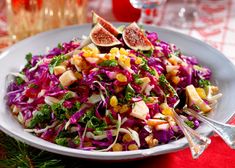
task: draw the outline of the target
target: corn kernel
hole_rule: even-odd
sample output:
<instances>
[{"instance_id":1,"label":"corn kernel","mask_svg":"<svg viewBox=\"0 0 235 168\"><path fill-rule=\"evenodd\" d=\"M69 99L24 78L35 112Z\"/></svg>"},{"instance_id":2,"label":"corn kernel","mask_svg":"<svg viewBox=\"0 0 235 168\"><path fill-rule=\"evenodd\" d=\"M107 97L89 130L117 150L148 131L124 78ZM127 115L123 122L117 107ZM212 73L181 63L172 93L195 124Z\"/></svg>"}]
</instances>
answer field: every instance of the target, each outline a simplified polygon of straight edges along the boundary
<instances>
[{"instance_id":1,"label":"corn kernel","mask_svg":"<svg viewBox=\"0 0 235 168\"><path fill-rule=\"evenodd\" d=\"M110 51L111 54L117 54L119 51L120 50L116 47L113 47Z\"/></svg>"},{"instance_id":2,"label":"corn kernel","mask_svg":"<svg viewBox=\"0 0 235 168\"><path fill-rule=\"evenodd\" d=\"M132 137L128 134L124 134L123 138L122 139L123 142L131 142L132 141Z\"/></svg>"},{"instance_id":3,"label":"corn kernel","mask_svg":"<svg viewBox=\"0 0 235 168\"><path fill-rule=\"evenodd\" d=\"M172 69L174 70L170 71L170 74L173 76L177 76L175 75L179 72L178 71L177 69Z\"/></svg>"},{"instance_id":4,"label":"corn kernel","mask_svg":"<svg viewBox=\"0 0 235 168\"><path fill-rule=\"evenodd\" d=\"M119 111L120 113L124 113L128 111L129 109L128 105L126 104L122 106L121 107Z\"/></svg>"},{"instance_id":5,"label":"corn kernel","mask_svg":"<svg viewBox=\"0 0 235 168\"><path fill-rule=\"evenodd\" d=\"M121 48L119 52L121 53L119 54L127 55L129 53L123 48Z\"/></svg>"},{"instance_id":6,"label":"corn kernel","mask_svg":"<svg viewBox=\"0 0 235 168\"><path fill-rule=\"evenodd\" d=\"M110 99L110 104L113 108L114 107L118 105L118 100L116 96L112 96Z\"/></svg>"},{"instance_id":7,"label":"corn kernel","mask_svg":"<svg viewBox=\"0 0 235 168\"><path fill-rule=\"evenodd\" d=\"M160 106L162 110L162 114L168 116L173 116L173 114L172 109L166 104L168 103L162 103Z\"/></svg>"},{"instance_id":8,"label":"corn kernel","mask_svg":"<svg viewBox=\"0 0 235 168\"><path fill-rule=\"evenodd\" d=\"M176 76L173 76L172 79L173 83L178 84L180 81L180 77Z\"/></svg>"},{"instance_id":9,"label":"corn kernel","mask_svg":"<svg viewBox=\"0 0 235 168\"><path fill-rule=\"evenodd\" d=\"M131 144L128 146L128 150L138 150L138 146L135 144Z\"/></svg>"},{"instance_id":10,"label":"corn kernel","mask_svg":"<svg viewBox=\"0 0 235 168\"><path fill-rule=\"evenodd\" d=\"M91 48L87 46L86 46L82 48L82 51L86 52L87 51L91 51Z\"/></svg>"},{"instance_id":11,"label":"corn kernel","mask_svg":"<svg viewBox=\"0 0 235 168\"><path fill-rule=\"evenodd\" d=\"M92 55L92 51L85 51L83 54L84 57L91 57Z\"/></svg>"},{"instance_id":12,"label":"corn kernel","mask_svg":"<svg viewBox=\"0 0 235 168\"><path fill-rule=\"evenodd\" d=\"M162 113L164 115L169 116L173 116L173 114L171 108L167 108L163 110Z\"/></svg>"},{"instance_id":13,"label":"corn kernel","mask_svg":"<svg viewBox=\"0 0 235 168\"><path fill-rule=\"evenodd\" d=\"M127 77L121 73L119 73L116 75L116 79L120 82L127 82Z\"/></svg>"},{"instance_id":14,"label":"corn kernel","mask_svg":"<svg viewBox=\"0 0 235 168\"><path fill-rule=\"evenodd\" d=\"M204 89L202 88L196 88L196 90L198 94L202 99L206 99L206 94Z\"/></svg>"},{"instance_id":15,"label":"corn kernel","mask_svg":"<svg viewBox=\"0 0 235 168\"><path fill-rule=\"evenodd\" d=\"M119 61L123 62L124 63L126 58L125 55L120 55L119 57Z\"/></svg>"},{"instance_id":16,"label":"corn kernel","mask_svg":"<svg viewBox=\"0 0 235 168\"><path fill-rule=\"evenodd\" d=\"M117 143L113 145L112 150L115 151L122 151L123 150L123 146L119 143Z\"/></svg>"},{"instance_id":17,"label":"corn kernel","mask_svg":"<svg viewBox=\"0 0 235 168\"><path fill-rule=\"evenodd\" d=\"M137 57L135 61L135 64L141 64L142 62L142 58L138 57Z\"/></svg>"},{"instance_id":18,"label":"corn kernel","mask_svg":"<svg viewBox=\"0 0 235 168\"><path fill-rule=\"evenodd\" d=\"M124 63L127 67L131 67L130 60L130 58L128 57L124 60Z\"/></svg>"},{"instance_id":19,"label":"corn kernel","mask_svg":"<svg viewBox=\"0 0 235 168\"><path fill-rule=\"evenodd\" d=\"M132 53L127 54L131 57L136 57L136 55Z\"/></svg>"},{"instance_id":20,"label":"corn kernel","mask_svg":"<svg viewBox=\"0 0 235 168\"><path fill-rule=\"evenodd\" d=\"M111 54L109 57L109 60L114 60L115 58L115 54Z\"/></svg>"},{"instance_id":21,"label":"corn kernel","mask_svg":"<svg viewBox=\"0 0 235 168\"><path fill-rule=\"evenodd\" d=\"M172 57L168 59L171 64L176 65L177 65L177 61Z\"/></svg>"}]
</instances>

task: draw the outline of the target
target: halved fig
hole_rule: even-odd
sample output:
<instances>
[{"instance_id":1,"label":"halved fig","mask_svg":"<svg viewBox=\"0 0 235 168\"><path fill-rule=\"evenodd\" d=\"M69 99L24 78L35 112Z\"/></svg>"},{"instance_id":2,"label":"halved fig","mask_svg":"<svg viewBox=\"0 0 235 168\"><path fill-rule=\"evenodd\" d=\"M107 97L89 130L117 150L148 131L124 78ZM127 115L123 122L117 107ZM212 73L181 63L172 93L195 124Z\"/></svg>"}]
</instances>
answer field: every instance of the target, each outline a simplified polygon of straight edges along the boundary
<instances>
[{"instance_id":1,"label":"halved fig","mask_svg":"<svg viewBox=\"0 0 235 168\"><path fill-rule=\"evenodd\" d=\"M94 12L92 12L92 14L93 26L94 26L98 23L102 26L108 31L116 37L120 34L122 33L109 22L107 21L103 18L98 15Z\"/></svg>"},{"instance_id":2,"label":"halved fig","mask_svg":"<svg viewBox=\"0 0 235 168\"><path fill-rule=\"evenodd\" d=\"M90 35L89 35L92 42L96 45L102 47L110 47L118 45L122 44L121 43L117 38L103 27L98 23L93 27L93 28L90 33Z\"/></svg>"},{"instance_id":3,"label":"halved fig","mask_svg":"<svg viewBox=\"0 0 235 168\"><path fill-rule=\"evenodd\" d=\"M153 49L153 45L151 43L147 38L143 32L141 30L138 25L134 22L133 23L124 28L123 35L123 39L126 45L130 48L134 50L139 50L144 51Z\"/></svg>"}]
</instances>

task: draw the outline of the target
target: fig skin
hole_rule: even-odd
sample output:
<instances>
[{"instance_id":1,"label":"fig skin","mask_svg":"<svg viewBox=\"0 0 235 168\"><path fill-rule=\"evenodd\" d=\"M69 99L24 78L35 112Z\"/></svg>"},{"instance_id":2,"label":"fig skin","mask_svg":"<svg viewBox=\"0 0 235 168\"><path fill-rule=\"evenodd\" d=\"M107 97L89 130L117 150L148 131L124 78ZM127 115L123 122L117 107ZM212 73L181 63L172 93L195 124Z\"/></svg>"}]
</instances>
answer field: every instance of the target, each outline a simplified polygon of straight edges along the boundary
<instances>
[{"instance_id":1,"label":"fig skin","mask_svg":"<svg viewBox=\"0 0 235 168\"><path fill-rule=\"evenodd\" d=\"M103 27L98 23L92 28L92 29L89 36L91 40L96 46L103 47L111 47L121 45L121 42L112 34Z\"/></svg>"},{"instance_id":2,"label":"fig skin","mask_svg":"<svg viewBox=\"0 0 235 168\"><path fill-rule=\"evenodd\" d=\"M145 35L144 33L134 21L133 23L124 28L124 30L122 36L125 43L128 47L132 49L138 51L136 50L144 51L153 50L153 46L152 44Z\"/></svg>"},{"instance_id":3,"label":"fig skin","mask_svg":"<svg viewBox=\"0 0 235 168\"><path fill-rule=\"evenodd\" d=\"M121 33L117 28L116 28L109 22L103 18L101 17L93 11L92 12L92 27L93 27L98 23L108 31L116 37L120 37Z\"/></svg>"}]
</instances>

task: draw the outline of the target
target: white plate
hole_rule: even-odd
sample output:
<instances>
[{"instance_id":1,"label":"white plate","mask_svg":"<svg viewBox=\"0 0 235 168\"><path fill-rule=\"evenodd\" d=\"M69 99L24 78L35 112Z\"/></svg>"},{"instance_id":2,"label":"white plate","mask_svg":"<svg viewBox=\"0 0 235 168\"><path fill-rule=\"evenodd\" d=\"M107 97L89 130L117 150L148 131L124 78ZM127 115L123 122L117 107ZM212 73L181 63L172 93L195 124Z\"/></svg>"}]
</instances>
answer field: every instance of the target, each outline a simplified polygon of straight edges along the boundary
<instances>
[{"instance_id":1,"label":"white plate","mask_svg":"<svg viewBox=\"0 0 235 168\"><path fill-rule=\"evenodd\" d=\"M4 84L6 75L10 72L19 71L23 66L26 63L24 58L27 53L31 52L34 54L41 54L45 53L47 47L53 48L60 42L64 42L69 41L75 37L80 37L83 35L88 35L91 25L74 26L58 29L40 34L22 41L16 44L4 52L0 57L0 84L0 129L9 135L19 140L37 148L60 154L76 157L100 160L116 160L135 159L172 152L185 148L188 144L185 138L163 145L160 145L151 149L147 149L134 151L116 152L104 152L86 151L64 147L46 141L24 131L21 126L11 114L5 103L4 98L6 91ZM220 101L214 113L209 116L220 122L227 122L233 115L235 111L234 94L235 96L235 67L223 54L206 44L198 40L183 34L172 31L166 29L148 26L144 26L146 30L157 32L162 40L176 44L185 54L196 56L202 65L206 65L212 69L213 75L213 79L219 87L221 92L223 93L223 97ZM211 130L203 124L199 127L198 131L206 135L211 134Z\"/></svg>"}]
</instances>

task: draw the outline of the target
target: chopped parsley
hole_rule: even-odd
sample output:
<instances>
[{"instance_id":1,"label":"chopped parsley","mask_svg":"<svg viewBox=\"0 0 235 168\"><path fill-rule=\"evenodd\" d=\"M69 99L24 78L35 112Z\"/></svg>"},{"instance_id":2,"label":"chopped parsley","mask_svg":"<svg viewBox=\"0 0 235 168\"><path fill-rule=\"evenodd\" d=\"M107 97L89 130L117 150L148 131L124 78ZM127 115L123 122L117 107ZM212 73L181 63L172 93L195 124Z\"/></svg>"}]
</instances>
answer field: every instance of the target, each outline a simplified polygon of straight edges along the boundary
<instances>
[{"instance_id":1,"label":"chopped parsley","mask_svg":"<svg viewBox=\"0 0 235 168\"><path fill-rule=\"evenodd\" d=\"M175 90L167 80L165 76L164 75L160 75L159 78L159 82L160 86L165 90L163 91L167 94L170 93L174 95L178 95L177 94Z\"/></svg>"},{"instance_id":2,"label":"chopped parsley","mask_svg":"<svg viewBox=\"0 0 235 168\"><path fill-rule=\"evenodd\" d=\"M55 67L59 65L66 60L67 60L67 57L64 55L58 55L60 56L56 56L54 57L49 65L49 71L52 75L53 74L54 68Z\"/></svg>"},{"instance_id":3,"label":"chopped parsley","mask_svg":"<svg viewBox=\"0 0 235 168\"><path fill-rule=\"evenodd\" d=\"M190 128L194 128L194 122L192 121L186 120L185 122Z\"/></svg>"},{"instance_id":4,"label":"chopped parsley","mask_svg":"<svg viewBox=\"0 0 235 168\"><path fill-rule=\"evenodd\" d=\"M147 71L152 75L156 75L156 72L148 66L147 61L146 59L142 58L142 61L143 63L141 67L143 70Z\"/></svg>"},{"instance_id":5,"label":"chopped parsley","mask_svg":"<svg viewBox=\"0 0 235 168\"><path fill-rule=\"evenodd\" d=\"M132 88L130 84L128 84L125 89L125 98L127 101L131 100L131 99L135 94L135 90Z\"/></svg>"},{"instance_id":6,"label":"chopped parsley","mask_svg":"<svg viewBox=\"0 0 235 168\"><path fill-rule=\"evenodd\" d=\"M49 105L45 104L40 107L40 108L35 114L31 120L28 125L28 128L32 128L36 126L38 124L42 122L50 119L51 113L51 109Z\"/></svg>"},{"instance_id":7,"label":"chopped parsley","mask_svg":"<svg viewBox=\"0 0 235 168\"><path fill-rule=\"evenodd\" d=\"M15 78L17 85L20 85L24 83L25 82L22 78L18 76L17 78L16 76L16 80Z\"/></svg>"},{"instance_id":8,"label":"chopped parsley","mask_svg":"<svg viewBox=\"0 0 235 168\"><path fill-rule=\"evenodd\" d=\"M104 61L99 64L100 66L113 67L117 66L118 64L117 60L106 60Z\"/></svg>"},{"instance_id":9,"label":"chopped parsley","mask_svg":"<svg viewBox=\"0 0 235 168\"><path fill-rule=\"evenodd\" d=\"M210 81L209 80L201 79L198 81L199 86L203 88L211 85Z\"/></svg>"}]
</instances>

